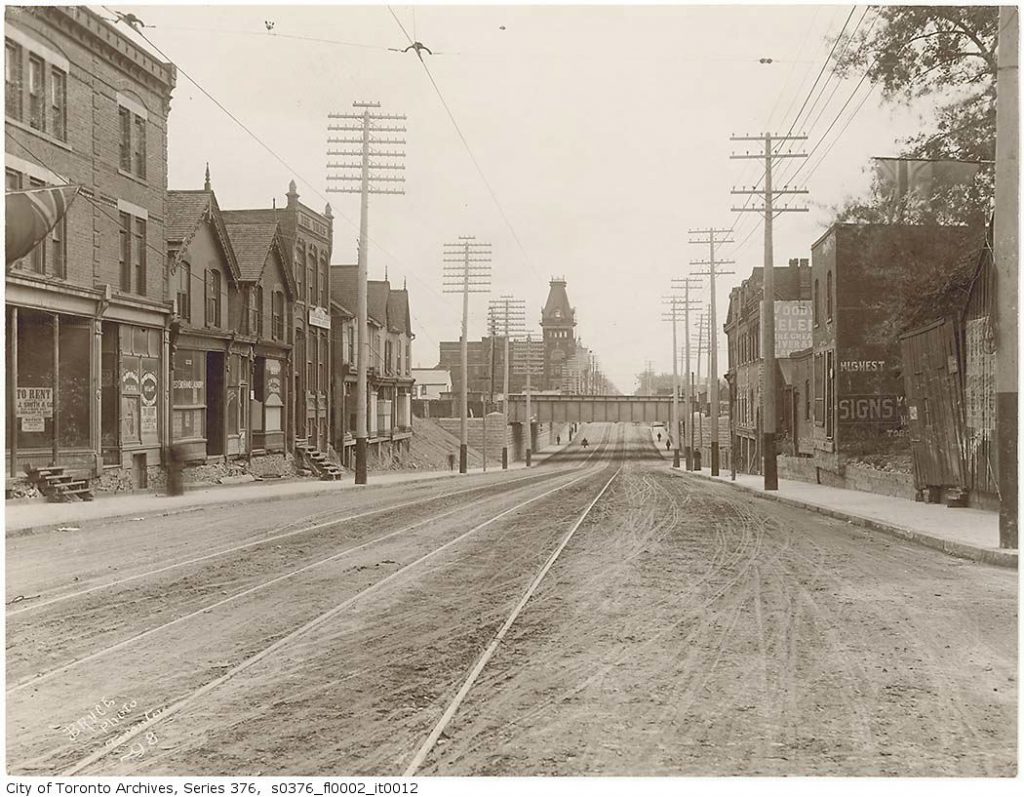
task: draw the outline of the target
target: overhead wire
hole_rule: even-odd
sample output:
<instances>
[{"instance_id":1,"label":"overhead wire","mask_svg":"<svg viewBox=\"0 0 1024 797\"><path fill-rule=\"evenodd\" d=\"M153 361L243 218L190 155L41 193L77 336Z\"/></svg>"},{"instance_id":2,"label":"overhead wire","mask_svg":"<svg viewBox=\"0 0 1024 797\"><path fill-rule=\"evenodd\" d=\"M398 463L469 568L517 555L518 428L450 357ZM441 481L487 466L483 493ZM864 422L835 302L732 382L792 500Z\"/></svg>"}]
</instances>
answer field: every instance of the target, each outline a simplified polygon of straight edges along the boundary
<instances>
[{"instance_id":1,"label":"overhead wire","mask_svg":"<svg viewBox=\"0 0 1024 797\"><path fill-rule=\"evenodd\" d=\"M461 128L458 123L449 105L425 61L419 58L421 64L428 78L454 127L480 177L487 189L498 211L520 250L527 265L538 278L542 276L534 264L514 227L508 217ZM392 7L388 5L388 10L403 33L411 43L415 41L409 34Z\"/></svg>"},{"instance_id":2,"label":"overhead wire","mask_svg":"<svg viewBox=\"0 0 1024 797\"><path fill-rule=\"evenodd\" d=\"M819 71L792 121L786 134L791 135L802 113L814 92L816 87L830 62L837 46L843 35L856 9L854 5L847 16L839 33L828 54L825 58ZM754 194L748 194L741 206L742 209L736 212L732 223L729 229L729 234L736 234L745 224L745 214L747 209L754 198ZM807 77L811 74L812 70L807 70L804 78L782 118L785 119L796 103ZM758 227L757 219L754 215L750 229L744 238L742 243L746 242ZM761 185L766 175L762 168L762 173L751 187L756 188ZM741 250L741 244L728 251L737 252Z\"/></svg>"}]
</instances>

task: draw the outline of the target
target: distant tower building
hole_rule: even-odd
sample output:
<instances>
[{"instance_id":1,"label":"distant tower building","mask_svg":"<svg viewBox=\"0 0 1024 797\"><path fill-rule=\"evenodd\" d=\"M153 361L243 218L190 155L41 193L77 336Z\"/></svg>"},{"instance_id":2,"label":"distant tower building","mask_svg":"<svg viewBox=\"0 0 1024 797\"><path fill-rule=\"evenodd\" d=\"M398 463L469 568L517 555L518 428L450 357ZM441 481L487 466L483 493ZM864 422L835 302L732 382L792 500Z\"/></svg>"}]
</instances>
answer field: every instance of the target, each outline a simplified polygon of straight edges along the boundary
<instances>
[{"instance_id":1,"label":"distant tower building","mask_svg":"<svg viewBox=\"0 0 1024 797\"><path fill-rule=\"evenodd\" d=\"M566 390L565 380L569 376L567 365L576 352L575 328L576 324L574 308L570 306L566 291L566 283L564 278L553 278L550 282L549 294L542 312L541 325L543 334L544 354L542 389L549 390Z\"/></svg>"}]
</instances>

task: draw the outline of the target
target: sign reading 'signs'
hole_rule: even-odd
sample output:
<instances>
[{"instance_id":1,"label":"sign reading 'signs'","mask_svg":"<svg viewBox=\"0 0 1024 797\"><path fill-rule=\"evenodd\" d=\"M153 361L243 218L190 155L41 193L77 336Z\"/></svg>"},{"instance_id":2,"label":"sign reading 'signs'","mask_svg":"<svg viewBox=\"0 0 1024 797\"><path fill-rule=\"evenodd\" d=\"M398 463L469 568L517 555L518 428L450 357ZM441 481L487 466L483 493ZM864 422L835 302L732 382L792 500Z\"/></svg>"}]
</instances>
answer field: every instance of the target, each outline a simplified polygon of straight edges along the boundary
<instances>
[{"instance_id":1,"label":"sign reading 'signs'","mask_svg":"<svg viewBox=\"0 0 1024 797\"><path fill-rule=\"evenodd\" d=\"M850 395L839 399L838 404L838 418L840 422L867 423L898 423L900 419L898 397L894 395Z\"/></svg>"}]
</instances>

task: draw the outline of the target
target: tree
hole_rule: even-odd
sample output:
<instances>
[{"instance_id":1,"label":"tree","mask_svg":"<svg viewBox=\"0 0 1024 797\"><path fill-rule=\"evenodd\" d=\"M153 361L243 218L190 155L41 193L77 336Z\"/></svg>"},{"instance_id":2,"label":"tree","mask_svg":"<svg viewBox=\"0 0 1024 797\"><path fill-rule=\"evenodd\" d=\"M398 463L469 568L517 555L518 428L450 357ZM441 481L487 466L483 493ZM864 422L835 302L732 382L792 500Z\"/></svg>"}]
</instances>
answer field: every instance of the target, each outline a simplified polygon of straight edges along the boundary
<instances>
[{"instance_id":1,"label":"tree","mask_svg":"<svg viewBox=\"0 0 1024 797\"><path fill-rule=\"evenodd\" d=\"M880 88L885 102L909 103L927 98L934 100L933 131L924 131L903 141L902 157L912 158L993 161L995 153L995 95L998 8L978 6L875 6L876 23L850 36L836 48L836 70L839 75L866 74L868 80ZM876 181L868 198L848 201L834 210L838 221L901 223L983 223L988 216L993 195L993 170L986 164L970 184L948 188L923 201L913 195L898 197L885 194Z\"/></svg>"},{"instance_id":2,"label":"tree","mask_svg":"<svg viewBox=\"0 0 1024 797\"><path fill-rule=\"evenodd\" d=\"M884 6L873 8L877 18L875 24L853 35L845 47L837 47L836 72L842 76L867 73L867 79L881 88L883 97L888 102L908 102L930 96L939 100L935 120L936 132L931 135L921 134L906 142L912 148L908 155L936 158L961 158L990 160L994 158L995 120L994 113L998 11L996 7L974 6Z\"/></svg>"}]
</instances>

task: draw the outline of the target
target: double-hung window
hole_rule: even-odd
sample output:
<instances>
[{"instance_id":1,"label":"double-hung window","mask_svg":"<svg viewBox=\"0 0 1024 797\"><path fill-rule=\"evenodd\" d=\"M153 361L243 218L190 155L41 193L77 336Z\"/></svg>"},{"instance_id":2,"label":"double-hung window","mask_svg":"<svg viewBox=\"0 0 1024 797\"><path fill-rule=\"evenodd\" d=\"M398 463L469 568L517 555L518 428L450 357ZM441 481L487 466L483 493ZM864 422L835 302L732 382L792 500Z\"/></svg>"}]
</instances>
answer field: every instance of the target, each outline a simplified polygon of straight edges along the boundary
<instances>
[{"instance_id":1,"label":"double-hung window","mask_svg":"<svg viewBox=\"0 0 1024 797\"><path fill-rule=\"evenodd\" d=\"M148 122L148 114L140 102L119 94L117 99L118 103L119 149L119 168L121 172L131 175L142 180L146 180L147 142L146 130Z\"/></svg>"},{"instance_id":2,"label":"double-hung window","mask_svg":"<svg viewBox=\"0 0 1024 797\"><path fill-rule=\"evenodd\" d=\"M23 48L18 44L8 39L5 42L5 112L7 116L20 121L23 114L22 108L23 72Z\"/></svg>"},{"instance_id":3,"label":"double-hung window","mask_svg":"<svg viewBox=\"0 0 1024 797\"><path fill-rule=\"evenodd\" d=\"M45 82L46 66L44 61L34 54L30 54L29 59L29 125L33 128L45 132L46 128L46 103Z\"/></svg>"}]
</instances>

